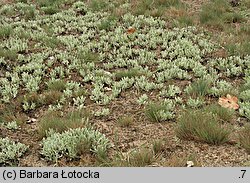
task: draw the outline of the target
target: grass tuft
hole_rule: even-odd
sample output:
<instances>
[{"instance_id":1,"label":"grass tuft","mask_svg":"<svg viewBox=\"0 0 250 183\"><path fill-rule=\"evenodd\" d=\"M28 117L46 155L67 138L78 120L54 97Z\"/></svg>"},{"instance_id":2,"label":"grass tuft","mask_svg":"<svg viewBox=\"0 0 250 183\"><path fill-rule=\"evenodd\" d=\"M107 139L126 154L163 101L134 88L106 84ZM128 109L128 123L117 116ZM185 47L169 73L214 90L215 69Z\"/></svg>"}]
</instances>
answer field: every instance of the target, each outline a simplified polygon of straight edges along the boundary
<instances>
[{"instance_id":1,"label":"grass tuft","mask_svg":"<svg viewBox=\"0 0 250 183\"><path fill-rule=\"evenodd\" d=\"M0 29L0 39L4 38L8 38L11 34L13 30L10 26L1 26Z\"/></svg>"},{"instance_id":2,"label":"grass tuft","mask_svg":"<svg viewBox=\"0 0 250 183\"><path fill-rule=\"evenodd\" d=\"M222 107L216 104L211 104L213 105L208 105L210 106L205 107L205 111L209 113L210 112L218 117L218 119L222 121L223 122L230 122L232 121L235 114L235 111L234 110Z\"/></svg>"},{"instance_id":3,"label":"grass tuft","mask_svg":"<svg viewBox=\"0 0 250 183\"><path fill-rule=\"evenodd\" d=\"M154 140L152 144L152 146L154 154L158 154L164 151L165 143L162 139L156 139L158 140Z\"/></svg>"},{"instance_id":4,"label":"grass tuft","mask_svg":"<svg viewBox=\"0 0 250 183\"><path fill-rule=\"evenodd\" d=\"M39 127L38 131L39 135L40 138L45 137L47 132L51 129L52 129L56 132L61 133L69 129L82 128L87 126L88 124L88 120L90 116L90 114L86 111L82 109L80 110L72 111L63 116L57 111L50 111L45 114L41 119L40 124L39 122Z\"/></svg>"},{"instance_id":5,"label":"grass tuft","mask_svg":"<svg viewBox=\"0 0 250 183\"><path fill-rule=\"evenodd\" d=\"M239 133L239 141L242 147L246 149L246 150L250 155L250 125L246 125L243 130L242 129Z\"/></svg>"},{"instance_id":6,"label":"grass tuft","mask_svg":"<svg viewBox=\"0 0 250 183\"><path fill-rule=\"evenodd\" d=\"M208 113L201 110L190 110L182 113L182 115L178 118L177 123L176 134L179 138L184 139L197 140L206 142L206 143L218 145L226 142L229 141L230 130L224 127L218 122L218 118L211 113Z\"/></svg>"},{"instance_id":7,"label":"grass tuft","mask_svg":"<svg viewBox=\"0 0 250 183\"><path fill-rule=\"evenodd\" d=\"M47 83L48 90L51 91L56 91L63 92L64 89L65 91L66 87L66 82L62 80L53 80L55 81L51 81Z\"/></svg>"},{"instance_id":8,"label":"grass tuft","mask_svg":"<svg viewBox=\"0 0 250 183\"><path fill-rule=\"evenodd\" d=\"M130 78L138 76L142 76L143 74L142 72L136 69L133 69L129 70L119 71L115 73L115 78L119 80L120 79L126 77Z\"/></svg>"},{"instance_id":9,"label":"grass tuft","mask_svg":"<svg viewBox=\"0 0 250 183\"><path fill-rule=\"evenodd\" d=\"M159 111L160 111L164 109L164 106L161 104L153 103L151 103L147 105L145 110L145 114L148 118L150 121L155 122L160 122L161 120L161 116L160 118Z\"/></svg>"},{"instance_id":10,"label":"grass tuft","mask_svg":"<svg viewBox=\"0 0 250 183\"><path fill-rule=\"evenodd\" d=\"M131 153L129 160L129 165L135 167L144 167L153 163L155 159L153 151L150 149L142 148L138 150Z\"/></svg>"},{"instance_id":11,"label":"grass tuft","mask_svg":"<svg viewBox=\"0 0 250 183\"><path fill-rule=\"evenodd\" d=\"M197 98L198 97L202 97L206 95L207 94L208 94L210 87L210 82L208 80L202 79L200 79L194 82L189 86L188 85L187 92L187 93L193 97Z\"/></svg>"}]
</instances>

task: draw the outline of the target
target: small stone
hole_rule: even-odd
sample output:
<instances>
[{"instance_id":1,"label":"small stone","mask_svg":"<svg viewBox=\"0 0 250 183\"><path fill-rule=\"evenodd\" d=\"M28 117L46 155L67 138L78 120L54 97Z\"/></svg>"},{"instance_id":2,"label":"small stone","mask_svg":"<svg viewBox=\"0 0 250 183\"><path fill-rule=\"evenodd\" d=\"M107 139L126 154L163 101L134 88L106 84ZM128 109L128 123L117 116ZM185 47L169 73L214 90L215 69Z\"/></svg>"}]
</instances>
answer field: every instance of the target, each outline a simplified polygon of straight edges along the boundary
<instances>
[{"instance_id":1,"label":"small stone","mask_svg":"<svg viewBox=\"0 0 250 183\"><path fill-rule=\"evenodd\" d=\"M187 161L186 166L187 167L193 167L194 165L193 161Z\"/></svg>"},{"instance_id":2,"label":"small stone","mask_svg":"<svg viewBox=\"0 0 250 183\"><path fill-rule=\"evenodd\" d=\"M33 123L37 121L38 120L34 118L30 118L27 122L29 125L29 123Z\"/></svg>"}]
</instances>

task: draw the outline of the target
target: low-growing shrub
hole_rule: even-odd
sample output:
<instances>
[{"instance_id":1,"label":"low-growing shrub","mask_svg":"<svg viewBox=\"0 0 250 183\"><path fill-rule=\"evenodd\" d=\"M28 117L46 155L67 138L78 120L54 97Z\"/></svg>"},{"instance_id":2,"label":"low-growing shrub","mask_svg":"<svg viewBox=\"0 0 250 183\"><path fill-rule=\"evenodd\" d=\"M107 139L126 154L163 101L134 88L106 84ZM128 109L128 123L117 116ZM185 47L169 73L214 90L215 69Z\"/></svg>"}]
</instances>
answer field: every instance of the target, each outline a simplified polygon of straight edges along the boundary
<instances>
[{"instance_id":1,"label":"low-growing shrub","mask_svg":"<svg viewBox=\"0 0 250 183\"><path fill-rule=\"evenodd\" d=\"M239 105L240 105L239 114L242 116L247 117L245 118L250 119L250 81L249 83L246 77L246 81L240 88L240 92L239 96L240 100Z\"/></svg>"},{"instance_id":2,"label":"low-growing shrub","mask_svg":"<svg viewBox=\"0 0 250 183\"><path fill-rule=\"evenodd\" d=\"M14 163L19 159L17 158L21 157L28 148L29 147L24 144L20 143L15 143L15 142L11 140L7 137L8 138L0 138L0 164L9 164L11 165L14 161Z\"/></svg>"},{"instance_id":3,"label":"low-growing shrub","mask_svg":"<svg viewBox=\"0 0 250 183\"><path fill-rule=\"evenodd\" d=\"M192 108L198 108L204 105L205 103L204 98L200 97L195 98L197 99L189 98L188 97L187 104L188 106Z\"/></svg>"},{"instance_id":4,"label":"low-growing shrub","mask_svg":"<svg viewBox=\"0 0 250 183\"><path fill-rule=\"evenodd\" d=\"M107 150L111 145L111 144L107 138L101 133L92 129L93 128L78 128L74 129L71 129L60 134L61 133L55 133L52 129L49 133L48 137L43 139L42 142L42 149L41 154L47 159L55 162L60 158L64 156L64 157L69 158L75 158L83 152L86 152L87 149L82 150L84 149L78 147L82 144L86 144L84 148L89 148L90 146L90 151L94 153L95 154L105 154Z\"/></svg>"}]
</instances>

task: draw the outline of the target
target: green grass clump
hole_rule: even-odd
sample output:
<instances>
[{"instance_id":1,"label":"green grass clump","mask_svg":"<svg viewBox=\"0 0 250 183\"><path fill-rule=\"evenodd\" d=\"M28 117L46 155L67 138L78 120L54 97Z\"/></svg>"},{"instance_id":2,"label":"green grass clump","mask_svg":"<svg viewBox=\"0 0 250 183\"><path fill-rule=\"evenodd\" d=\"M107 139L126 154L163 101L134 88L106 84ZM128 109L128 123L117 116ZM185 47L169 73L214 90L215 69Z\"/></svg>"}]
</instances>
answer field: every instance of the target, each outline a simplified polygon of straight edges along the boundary
<instances>
[{"instance_id":1,"label":"green grass clump","mask_svg":"<svg viewBox=\"0 0 250 183\"><path fill-rule=\"evenodd\" d=\"M61 42L57 37L53 36L49 37L43 37L41 40L45 46L52 47L50 48L55 48L59 47L62 43Z\"/></svg>"},{"instance_id":2,"label":"green grass clump","mask_svg":"<svg viewBox=\"0 0 250 183\"><path fill-rule=\"evenodd\" d=\"M16 51L7 49L0 49L0 57L3 57L7 59L8 60L15 61L18 57L18 55Z\"/></svg>"},{"instance_id":3,"label":"green grass clump","mask_svg":"<svg viewBox=\"0 0 250 183\"><path fill-rule=\"evenodd\" d=\"M0 104L0 123L9 122L11 122L13 119L15 112L15 108L13 106L9 105Z\"/></svg>"},{"instance_id":4,"label":"green grass clump","mask_svg":"<svg viewBox=\"0 0 250 183\"><path fill-rule=\"evenodd\" d=\"M149 15L158 17L162 16L167 9L171 7L179 8L183 8L185 7L184 3L179 0L140 0L133 3L135 4L132 9L132 12L136 15Z\"/></svg>"},{"instance_id":5,"label":"green grass clump","mask_svg":"<svg viewBox=\"0 0 250 183\"><path fill-rule=\"evenodd\" d=\"M38 131L40 138L45 137L47 133L50 129L52 129L56 132L60 133L65 131L69 129L78 128L82 128L87 126L88 124L88 119L90 118L90 114L84 110L82 109L83 110L78 110L72 111L68 113L63 116L58 112L54 111L50 111L45 114L41 119L39 125Z\"/></svg>"},{"instance_id":6,"label":"green grass clump","mask_svg":"<svg viewBox=\"0 0 250 183\"><path fill-rule=\"evenodd\" d=\"M194 19L193 21L192 17L185 15L187 16L181 16L177 18L178 23L174 23L182 27L189 26L193 26L194 24Z\"/></svg>"},{"instance_id":7,"label":"green grass clump","mask_svg":"<svg viewBox=\"0 0 250 183\"><path fill-rule=\"evenodd\" d=\"M138 150L131 153L130 156L129 160L128 162L130 166L135 167L144 167L153 163L155 159L153 151L150 149L144 148L142 148Z\"/></svg>"},{"instance_id":8,"label":"green grass clump","mask_svg":"<svg viewBox=\"0 0 250 183\"><path fill-rule=\"evenodd\" d=\"M248 0L242 0L240 4L241 4L242 7L249 9L250 7L250 1Z\"/></svg>"},{"instance_id":9,"label":"green grass clump","mask_svg":"<svg viewBox=\"0 0 250 183\"><path fill-rule=\"evenodd\" d=\"M250 41L249 43L250 38L250 36L248 39L247 37L245 41L243 40L239 42L237 40L236 44L234 41L234 43L230 43L226 45L225 46L225 47L228 51L230 55L238 55L245 56L249 54L250 52Z\"/></svg>"},{"instance_id":10,"label":"green grass clump","mask_svg":"<svg viewBox=\"0 0 250 183\"><path fill-rule=\"evenodd\" d=\"M112 26L114 26L116 23L118 18L116 16L112 15L108 17L99 24L101 25L98 25L98 28L101 30L110 30Z\"/></svg>"},{"instance_id":11,"label":"green grass clump","mask_svg":"<svg viewBox=\"0 0 250 183\"><path fill-rule=\"evenodd\" d=\"M164 151L165 141L164 143L163 139L155 139L157 140L153 140L152 145L152 147L154 154L158 154Z\"/></svg>"},{"instance_id":12,"label":"green grass clump","mask_svg":"<svg viewBox=\"0 0 250 183\"><path fill-rule=\"evenodd\" d=\"M39 0L35 1L37 2L39 6L43 7L56 6L60 6L58 5L62 4L66 2L66 0Z\"/></svg>"},{"instance_id":13,"label":"green grass clump","mask_svg":"<svg viewBox=\"0 0 250 183\"><path fill-rule=\"evenodd\" d=\"M209 93L210 86L210 82L208 80L202 79L200 79L194 82L186 89L188 94L192 96L193 97L197 98L198 97L202 97Z\"/></svg>"},{"instance_id":14,"label":"green grass clump","mask_svg":"<svg viewBox=\"0 0 250 183\"><path fill-rule=\"evenodd\" d=\"M84 144L84 148L89 148L89 152L90 151L97 155L98 154L106 154L107 150L111 145L108 139L101 133L92 129L93 128L77 128L75 129L71 129L67 131L60 134L61 133L56 133L52 131L50 131L50 135L42 140L42 149L41 154L47 159L54 162L57 162L59 158L64 157L72 159L77 157L78 156L83 152L83 149L78 146ZM86 153L86 149L84 151Z\"/></svg>"},{"instance_id":15,"label":"green grass clump","mask_svg":"<svg viewBox=\"0 0 250 183\"><path fill-rule=\"evenodd\" d=\"M110 3L108 1L102 0L91 0L90 2L89 0L88 6L91 10L96 11L108 10L109 6Z\"/></svg>"},{"instance_id":16,"label":"green grass clump","mask_svg":"<svg viewBox=\"0 0 250 183\"><path fill-rule=\"evenodd\" d=\"M210 112L218 117L218 119L222 121L223 122L230 122L232 121L235 114L235 111L234 110L222 107L216 104L211 104L213 105L210 105L206 107L205 106L205 111L208 112Z\"/></svg>"},{"instance_id":17,"label":"green grass clump","mask_svg":"<svg viewBox=\"0 0 250 183\"><path fill-rule=\"evenodd\" d=\"M52 80L54 81L50 81L47 83L47 87L49 91L56 91L63 92L64 89L65 91L66 87L66 82L62 80Z\"/></svg>"},{"instance_id":18,"label":"green grass clump","mask_svg":"<svg viewBox=\"0 0 250 183\"><path fill-rule=\"evenodd\" d=\"M11 34L13 30L12 27L8 26L1 26L0 29L0 39L4 38L8 38Z\"/></svg>"},{"instance_id":19,"label":"green grass clump","mask_svg":"<svg viewBox=\"0 0 250 183\"><path fill-rule=\"evenodd\" d=\"M130 78L138 76L142 76L143 74L142 72L136 69L131 69L129 70L119 71L115 73L115 78L119 80L120 79L126 77Z\"/></svg>"},{"instance_id":20,"label":"green grass clump","mask_svg":"<svg viewBox=\"0 0 250 183\"><path fill-rule=\"evenodd\" d=\"M0 124L13 122L14 121L19 125L20 125L27 121L28 118L27 117L25 114L18 112L16 108L14 108L18 106L14 106L15 104L16 103L11 103L9 104L0 104Z\"/></svg>"},{"instance_id":21,"label":"green grass clump","mask_svg":"<svg viewBox=\"0 0 250 183\"><path fill-rule=\"evenodd\" d=\"M81 59L81 63L85 64L86 63L92 62L96 63L94 62L99 62L99 57L98 53L97 53L90 51L85 52L87 51L79 51L77 57L80 61Z\"/></svg>"},{"instance_id":22,"label":"green grass clump","mask_svg":"<svg viewBox=\"0 0 250 183\"><path fill-rule=\"evenodd\" d=\"M35 7L33 6L25 6L27 7L23 7L21 10L21 12L23 12L24 19L27 21L30 20L34 19L36 15L35 11Z\"/></svg>"},{"instance_id":23,"label":"green grass clump","mask_svg":"<svg viewBox=\"0 0 250 183\"><path fill-rule=\"evenodd\" d=\"M229 12L231 13L226 13L223 18L223 21L226 23L239 23L244 21L244 19L243 15L242 15L237 12Z\"/></svg>"},{"instance_id":24,"label":"green grass clump","mask_svg":"<svg viewBox=\"0 0 250 183\"><path fill-rule=\"evenodd\" d=\"M42 7L42 11L43 10L45 14L50 15L56 14L56 13L60 12L60 9L58 7L54 6L51 6L47 7Z\"/></svg>"},{"instance_id":25,"label":"green grass clump","mask_svg":"<svg viewBox=\"0 0 250 183\"><path fill-rule=\"evenodd\" d=\"M7 137L8 138L0 138L0 164L5 164L12 165L12 164L16 165L18 158L22 156L28 148L25 144L20 143L16 143L11 140Z\"/></svg>"},{"instance_id":26,"label":"green grass clump","mask_svg":"<svg viewBox=\"0 0 250 183\"><path fill-rule=\"evenodd\" d=\"M213 0L215 1L210 1L210 2L202 6L202 10L200 15L200 19L201 23L209 23L219 21L223 14L230 11L231 8L229 3L225 0Z\"/></svg>"},{"instance_id":27,"label":"green grass clump","mask_svg":"<svg viewBox=\"0 0 250 183\"><path fill-rule=\"evenodd\" d=\"M63 119L58 112L50 111L52 112L47 112L41 119L39 123L38 130L39 137L41 138L45 137L48 130L51 129L55 130L55 131L60 133L67 130L68 129L67 126L68 125L67 120Z\"/></svg>"},{"instance_id":28,"label":"green grass clump","mask_svg":"<svg viewBox=\"0 0 250 183\"><path fill-rule=\"evenodd\" d=\"M246 150L250 155L250 125L246 125L243 130L242 129L239 133L239 141L242 147L246 149Z\"/></svg>"},{"instance_id":29,"label":"green grass clump","mask_svg":"<svg viewBox=\"0 0 250 183\"><path fill-rule=\"evenodd\" d=\"M177 123L176 133L179 138L184 139L197 140L206 142L210 144L214 144L217 145L222 144L228 141L229 141L230 130L229 130L225 128L218 122L218 118L211 113L208 113L201 110L190 110L182 113L182 115L178 118Z\"/></svg>"}]
</instances>

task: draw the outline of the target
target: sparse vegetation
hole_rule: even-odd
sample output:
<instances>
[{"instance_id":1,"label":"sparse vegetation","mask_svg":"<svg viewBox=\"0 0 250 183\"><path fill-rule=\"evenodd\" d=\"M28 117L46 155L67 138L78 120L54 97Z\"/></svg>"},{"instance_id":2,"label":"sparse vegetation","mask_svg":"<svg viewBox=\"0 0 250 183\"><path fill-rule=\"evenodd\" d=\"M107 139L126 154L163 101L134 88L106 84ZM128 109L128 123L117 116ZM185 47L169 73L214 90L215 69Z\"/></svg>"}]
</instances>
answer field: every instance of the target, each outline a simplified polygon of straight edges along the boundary
<instances>
[{"instance_id":1,"label":"sparse vegetation","mask_svg":"<svg viewBox=\"0 0 250 183\"><path fill-rule=\"evenodd\" d=\"M132 125L133 125L134 121L133 117L131 116L124 116L120 117L117 121L118 125L122 127L128 127Z\"/></svg>"},{"instance_id":2,"label":"sparse vegetation","mask_svg":"<svg viewBox=\"0 0 250 183\"><path fill-rule=\"evenodd\" d=\"M5 158L0 164L7 165L27 166L30 157L37 159L30 165L35 166L46 165L55 162L60 166L186 166L187 161L193 161L196 166L241 166L242 159L250 161L240 148L249 149L247 125L250 119L250 49L249 0L243 0L235 4L226 0L201 1L173 0L134 0L130 1L78 0L5 0L0 2L0 129L2 138L10 136L21 142L32 142L31 150L22 156L13 158ZM188 156L194 151L198 153L197 159L206 161L198 163ZM207 152L217 154L214 159L204 158ZM232 152L229 159L217 151ZM234 138L239 135L239 146L234 145ZM114 148L108 148L114 140ZM43 157L33 152L42 152ZM217 144L219 148L212 148ZM23 161L17 161L20 157ZM243 128L242 132L237 130Z\"/></svg>"},{"instance_id":3,"label":"sparse vegetation","mask_svg":"<svg viewBox=\"0 0 250 183\"><path fill-rule=\"evenodd\" d=\"M184 156L179 157L174 154L174 155L170 157L168 161L167 161L165 166L172 167L188 167L187 162L190 161L193 163L193 167L200 167L201 165L197 160L197 155L192 154L187 156L186 155Z\"/></svg>"},{"instance_id":4,"label":"sparse vegetation","mask_svg":"<svg viewBox=\"0 0 250 183\"><path fill-rule=\"evenodd\" d=\"M111 166L118 167L143 167L151 165L156 159L154 152L150 149L143 147L139 149L133 149L132 151L125 154L121 154L121 153L116 154L113 160L114 161L109 162L110 167Z\"/></svg>"}]
</instances>

